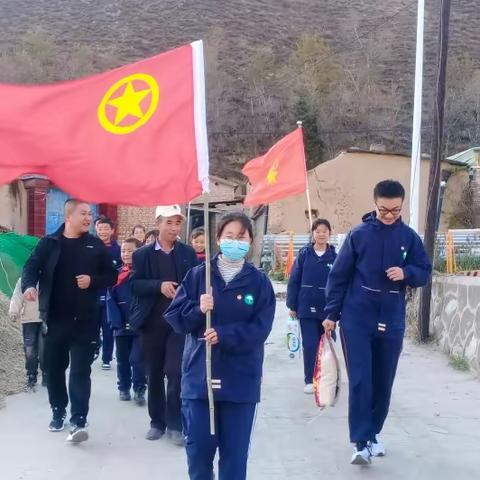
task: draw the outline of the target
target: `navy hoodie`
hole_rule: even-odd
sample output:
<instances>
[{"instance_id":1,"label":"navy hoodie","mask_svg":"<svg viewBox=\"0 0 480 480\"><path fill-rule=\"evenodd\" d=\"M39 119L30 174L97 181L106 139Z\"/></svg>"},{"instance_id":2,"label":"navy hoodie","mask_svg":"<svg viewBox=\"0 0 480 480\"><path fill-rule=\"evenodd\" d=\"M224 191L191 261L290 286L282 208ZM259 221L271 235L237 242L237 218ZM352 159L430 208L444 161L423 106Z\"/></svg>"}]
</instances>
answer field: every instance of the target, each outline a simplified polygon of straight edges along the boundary
<instances>
[{"instance_id":1,"label":"navy hoodie","mask_svg":"<svg viewBox=\"0 0 480 480\"><path fill-rule=\"evenodd\" d=\"M134 334L129 325L129 312L132 301L131 280L127 277L124 281L116 285L107 291L106 303L107 309L107 318L110 325L113 330L115 336L128 335Z\"/></svg>"},{"instance_id":2,"label":"navy hoodie","mask_svg":"<svg viewBox=\"0 0 480 480\"><path fill-rule=\"evenodd\" d=\"M325 252L322 256L318 256L312 243L301 249L294 263L289 279L287 291L287 307L296 312L298 318L315 318L321 320L325 319L326 315L324 311L325 305L325 290L329 274L337 255L333 246L328 246Z\"/></svg>"},{"instance_id":3,"label":"navy hoodie","mask_svg":"<svg viewBox=\"0 0 480 480\"><path fill-rule=\"evenodd\" d=\"M114 268L118 270L122 266L121 253L121 248L116 240L112 239L110 245L106 246L113 263ZM105 306L107 291L106 289L99 289L99 303L101 306Z\"/></svg>"},{"instance_id":4,"label":"navy hoodie","mask_svg":"<svg viewBox=\"0 0 480 480\"><path fill-rule=\"evenodd\" d=\"M217 258L211 261L212 271L212 288L214 300L214 309L212 313L212 326L218 334L219 343L212 347L212 379L221 380L221 388L214 390L214 400L244 403L256 403L260 401L260 392L264 355L264 344L271 330L275 312L276 300L272 285L267 276L249 263L245 263L242 269L232 281L226 285L217 267ZM177 291L177 295L163 316L178 334L187 334L182 365L182 399L207 399L205 358L206 352L204 337L206 316L200 312L199 298L205 291L205 263L191 270Z\"/></svg>"},{"instance_id":5,"label":"navy hoodie","mask_svg":"<svg viewBox=\"0 0 480 480\"><path fill-rule=\"evenodd\" d=\"M419 236L400 219L391 225L386 225L376 218L375 212L363 216L363 223L352 230L347 236L330 273L326 293L327 304L325 309L328 319L338 320L341 313L342 328L355 329L367 329L373 332L381 328L386 333L393 332L397 334L405 330L405 291L407 286L416 288L426 284L431 274L432 267ZM395 282L388 279L385 271L392 267L402 267L405 275L404 281Z\"/></svg>"}]
</instances>

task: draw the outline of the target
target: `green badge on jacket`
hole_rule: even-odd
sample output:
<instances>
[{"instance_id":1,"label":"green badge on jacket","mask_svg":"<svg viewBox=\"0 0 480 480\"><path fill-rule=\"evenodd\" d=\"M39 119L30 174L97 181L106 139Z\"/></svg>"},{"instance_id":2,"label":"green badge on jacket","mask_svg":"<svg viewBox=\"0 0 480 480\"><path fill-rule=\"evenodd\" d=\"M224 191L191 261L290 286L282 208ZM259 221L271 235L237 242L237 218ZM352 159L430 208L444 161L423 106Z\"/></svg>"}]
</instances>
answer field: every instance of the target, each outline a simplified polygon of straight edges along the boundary
<instances>
[{"instance_id":1,"label":"green badge on jacket","mask_svg":"<svg viewBox=\"0 0 480 480\"><path fill-rule=\"evenodd\" d=\"M245 304L249 305L253 305L254 303L254 298L252 294L247 294L246 296L245 294L244 300Z\"/></svg>"}]
</instances>

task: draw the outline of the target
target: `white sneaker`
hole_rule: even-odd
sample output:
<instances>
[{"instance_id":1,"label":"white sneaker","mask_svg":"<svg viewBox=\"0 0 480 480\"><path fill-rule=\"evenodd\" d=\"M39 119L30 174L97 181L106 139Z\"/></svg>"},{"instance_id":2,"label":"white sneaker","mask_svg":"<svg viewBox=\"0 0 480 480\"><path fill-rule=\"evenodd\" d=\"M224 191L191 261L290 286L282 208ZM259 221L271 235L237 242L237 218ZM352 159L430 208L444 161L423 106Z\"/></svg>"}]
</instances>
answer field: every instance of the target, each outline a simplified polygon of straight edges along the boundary
<instances>
[{"instance_id":1,"label":"white sneaker","mask_svg":"<svg viewBox=\"0 0 480 480\"><path fill-rule=\"evenodd\" d=\"M354 465L361 465L365 466L371 464L371 456L372 456L369 448L367 444L363 449L359 449L358 447L355 447L353 455L351 459L351 464Z\"/></svg>"},{"instance_id":2,"label":"white sneaker","mask_svg":"<svg viewBox=\"0 0 480 480\"><path fill-rule=\"evenodd\" d=\"M369 447L371 451L372 456L377 457L382 457L386 455L386 451L385 447L382 443L377 440L376 442L369 442Z\"/></svg>"},{"instance_id":3,"label":"white sneaker","mask_svg":"<svg viewBox=\"0 0 480 480\"><path fill-rule=\"evenodd\" d=\"M307 384L304 388L304 393L307 394L314 394L314 385L312 384Z\"/></svg>"},{"instance_id":4,"label":"white sneaker","mask_svg":"<svg viewBox=\"0 0 480 480\"><path fill-rule=\"evenodd\" d=\"M66 441L71 443L75 443L75 444L87 441L89 437L88 430L84 427L80 427L76 426L71 429L71 430L66 440Z\"/></svg>"}]
</instances>

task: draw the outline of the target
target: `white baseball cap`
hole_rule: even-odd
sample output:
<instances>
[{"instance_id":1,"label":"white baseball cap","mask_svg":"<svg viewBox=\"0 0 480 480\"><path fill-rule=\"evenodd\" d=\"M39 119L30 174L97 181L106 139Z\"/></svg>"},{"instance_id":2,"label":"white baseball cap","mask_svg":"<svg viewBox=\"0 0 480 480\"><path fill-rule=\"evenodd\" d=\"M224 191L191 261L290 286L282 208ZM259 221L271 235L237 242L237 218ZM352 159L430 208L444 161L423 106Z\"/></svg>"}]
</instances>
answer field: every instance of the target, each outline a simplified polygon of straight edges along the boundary
<instances>
[{"instance_id":1,"label":"white baseball cap","mask_svg":"<svg viewBox=\"0 0 480 480\"><path fill-rule=\"evenodd\" d=\"M175 216L181 216L184 221L186 219L181 210L181 209L180 205L176 204L175 205L165 206L157 206L155 212L155 218L157 219L160 217L167 218Z\"/></svg>"}]
</instances>

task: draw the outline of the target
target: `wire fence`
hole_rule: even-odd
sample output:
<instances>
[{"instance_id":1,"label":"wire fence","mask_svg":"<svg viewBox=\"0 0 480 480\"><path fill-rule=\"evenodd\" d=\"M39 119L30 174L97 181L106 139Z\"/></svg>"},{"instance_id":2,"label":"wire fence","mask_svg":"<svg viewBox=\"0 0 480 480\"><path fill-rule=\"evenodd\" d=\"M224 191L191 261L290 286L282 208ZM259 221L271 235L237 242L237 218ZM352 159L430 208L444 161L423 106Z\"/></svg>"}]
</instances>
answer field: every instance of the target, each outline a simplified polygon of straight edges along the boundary
<instances>
[{"instance_id":1,"label":"wire fence","mask_svg":"<svg viewBox=\"0 0 480 480\"><path fill-rule=\"evenodd\" d=\"M450 230L452 236L454 253L458 272L463 271L480 270L480 229L466 229L464 230ZM282 270L287 255L290 242L290 235L286 234L282 234L274 235L270 234L264 236L261 263L265 271L278 271ZM446 237L446 233L437 233L436 237L434 267L438 272L446 272L447 246ZM300 249L309 243L311 236L305 235L293 235L295 257L297 256ZM339 249L346 235L332 235L330 243Z\"/></svg>"}]
</instances>

